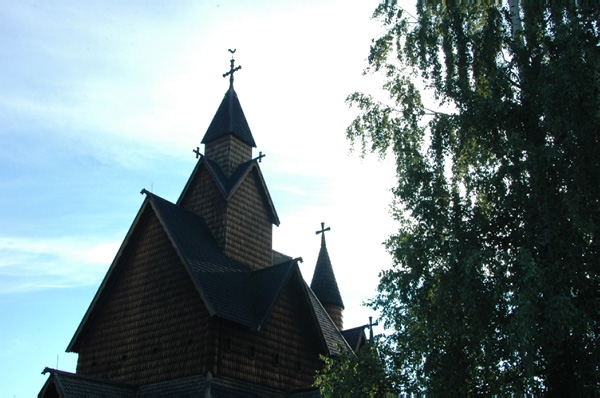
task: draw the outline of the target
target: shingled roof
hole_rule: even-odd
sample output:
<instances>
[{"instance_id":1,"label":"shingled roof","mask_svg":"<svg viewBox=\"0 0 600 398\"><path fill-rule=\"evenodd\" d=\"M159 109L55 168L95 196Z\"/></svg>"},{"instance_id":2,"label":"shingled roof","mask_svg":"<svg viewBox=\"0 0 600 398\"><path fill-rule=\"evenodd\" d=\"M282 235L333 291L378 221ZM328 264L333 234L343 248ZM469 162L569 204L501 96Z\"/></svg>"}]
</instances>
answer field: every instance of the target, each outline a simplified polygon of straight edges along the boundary
<instances>
[{"instance_id":1,"label":"shingled roof","mask_svg":"<svg viewBox=\"0 0 600 398\"><path fill-rule=\"evenodd\" d=\"M211 315L220 317L247 327L253 330L260 330L269 316L281 292L291 278L297 278L300 282L317 331L325 348L330 355L337 355L340 349L351 349L322 306L302 278L296 259L277 253L273 256L279 263L255 272L247 266L225 256L212 236L203 219L197 215L144 190L146 199L139 213L140 215L149 207L153 210L171 242L207 308ZM105 287L109 283L114 270L119 264L119 259L128 241L127 237L107 275L66 351L73 352L77 350L79 338L86 326L88 319L93 316L96 303L100 300ZM129 233L134 230L139 217L137 217Z\"/></svg>"},{"instance_id":2,"label":"shingled roof","mask_svg":"<svg viewBox=\"0 0 600 398\"><path fill-rule=\"evenodd\" d=\"M280 392L261 386L253 385L239 381L212 377L210 373L203 375L195 375L171 380L148 384L136 387L103 379L47 368L42 373L51 373L43 388L42 393L52 388L57 389L58 396L66 398L75 397L104 397L131 398L176 397L203 398L208 396L215 397L279 398L283 396ZM322 397L317 388L310 388L304 391L293 392L284 396L290 397Z\"/></svg>"},{"instance_id":3,"label":"shingled roof","mask_svg":"<svg viewBox=\"0 0 600 398\"><path fill-rule=\"evenodd\" d=\"M369 325L365 325L357 327L350 329L344 330L342 333L344 337L352 349L356 352L366 343L366 336L364 330Z\"/></svg>"},{"instance_id":4,"label":"shingled roof","mask_svg":"<svg viewBox=\"0 0 600 398\"><path fill-rule=\"evenodd\" d=\"M202 141L203 144L213 141L228 134L232 134L252 147L256 147L256 145L236 93L232 86L231 86L225 95Z\"/></svg>"},{"instance_id":5,"label":"shingled roof","mask_svg":"<svg viewBox=\"0 0 600 398\"><path fill-rule=\"evenodd\" d=\"M45 368L43 374L49 373L51 374L41 391L43 392L53 388L58 389L57 396L66 397L105 397L128 398L133 398L137 397L135 387L129 385L88 376L80 375L49 368Z\"/></svg>"},{"instance_id":6,"label":"shingled roof","mask_svg":"<svg viewBox=\"0 0 600 398\"><path fill-rule=\"evenodd\" d=\"M344 306L328 253L325 241L324 233L321 237L321 246L311 284L311 288L323 305L332 304L337 305L344 309Z\"/></svg>"}]
</instances>

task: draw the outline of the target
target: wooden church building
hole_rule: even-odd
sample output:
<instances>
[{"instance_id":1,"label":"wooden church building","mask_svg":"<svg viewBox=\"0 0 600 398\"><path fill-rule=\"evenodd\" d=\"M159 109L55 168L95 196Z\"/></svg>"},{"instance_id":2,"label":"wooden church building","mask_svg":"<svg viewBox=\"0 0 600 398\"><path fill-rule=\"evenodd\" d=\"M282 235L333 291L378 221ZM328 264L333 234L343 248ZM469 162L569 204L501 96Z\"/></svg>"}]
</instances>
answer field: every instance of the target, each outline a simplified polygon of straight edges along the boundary
<instances>
[{"instance_id":1,"label":"wooden church building","mask_svg":"<svg viewBox=\"0 0 600 398\"><path fill-rule=\"evenodd\" d=\"M254 139L233 86L234 58L229 73L230 85L203 138L204 156L196 149L198 161L177 202L173 203L143 189L145 199L117 254L66 351L78 354L77 371L73 373L47 368L43 371L49 375L38 397L106 396L123 397L179 396L184 397L299 397L320 396L313 386L315 371L323 367L319 355L335 356L344 351L356 350L364 341L363 327L343 332L343 304L326 246L324 233L328 228L321 227L321 247L311 286L304 281L299 269L299 260L272 249L272 231L280 222L260 168L261 155L253 158Z\"/></svg>"}]
</instances>

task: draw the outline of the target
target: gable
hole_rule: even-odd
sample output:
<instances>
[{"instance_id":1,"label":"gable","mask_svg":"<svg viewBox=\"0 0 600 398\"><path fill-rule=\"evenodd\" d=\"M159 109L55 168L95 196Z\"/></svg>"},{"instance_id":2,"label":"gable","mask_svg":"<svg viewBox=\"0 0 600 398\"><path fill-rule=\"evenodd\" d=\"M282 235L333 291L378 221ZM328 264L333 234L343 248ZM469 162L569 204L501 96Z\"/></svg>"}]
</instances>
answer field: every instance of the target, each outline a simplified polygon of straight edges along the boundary
<instances>
[{"instance_id":1,"label":"gable","mask_svg":"<svg viewBox=\"0 0 600 398\"><path fill-rule=\"evenodd\" d=\"M322 366L319 354L327 354L327 350L320 340L318 328L314 324L309 304L306 300L303 283L294 272L283 284L266 318L259 331L251 331L240 329L228 323L222 325L221 345L223 349L218 370L220 376L244 381L283 391L305 388L312 385L315 371Z\"/></svg>"},{"instance_id":2,"label":"gable","mask_svg":"<svg viewBox=\"0 0 600 398\"><path fill-rule=\"evenodd\" d=\"M215 170L211 168L207 162L198 162L177 203L177 205L204 218L208 225L219 224L225 214L226 202L224 199L227 194L227 188L223 183L223 179L218 176Z\"/></svg>"},{"instance_id":3,"label":"gable","mask_svg":"<svg viewBox=\"0 0 600 398\"><path fill-rule=\"evenodd\" d=\"M93 308L84 321L83 330L79 330L70 349L79 353L77 372L110 380L143 384L191 374L197 374L203 371L203 356L209 348L203 340L206 326L210 315L151 206L144 206L131 235L98 294Z\"/></svg>"},{"instance_id":4,"label":"gable","mask_svg":"<svg viewBox=\"0 0 600 398\"><path fill-rule=\"evenodd\" d=\"M273 203L257 161L253 160L240 165L230 178L225 177L217 165L203 155L196 165L181 194L176 204L190 211L203 216L199 209L206 207L213 207L215 204L230 201L240 186L246 179L249 173L254 173L254 182L260 195L260 199L272 224L279 225L280 222Z\"/></svg>"},{"instance_id":5,"label":"gable","mask_svg":"<svg viewBox=\"0 0 600 398\"><path fill-rule=\"evenodd\" d=\"M224 255L201 217L144 190L147 198L119 252L67 350L80 353L78 372L118 381L146 383L214 370L218 349L216 322L233 325L246 333L279 338L277 330L300 322L290 329L296 342L310 337L310 346L322 353L337 355L339 348L349 350L348 345L300 274L296 260L276 252L278 264L256 271ZM276 328L270 325L278 319L288 319ZM286 299L289 289L294 289L293 299ZM202 341L189 336L205 336ZM308 363L297 366L301 369L309 367Z\"/></svg>"}]
</instances>

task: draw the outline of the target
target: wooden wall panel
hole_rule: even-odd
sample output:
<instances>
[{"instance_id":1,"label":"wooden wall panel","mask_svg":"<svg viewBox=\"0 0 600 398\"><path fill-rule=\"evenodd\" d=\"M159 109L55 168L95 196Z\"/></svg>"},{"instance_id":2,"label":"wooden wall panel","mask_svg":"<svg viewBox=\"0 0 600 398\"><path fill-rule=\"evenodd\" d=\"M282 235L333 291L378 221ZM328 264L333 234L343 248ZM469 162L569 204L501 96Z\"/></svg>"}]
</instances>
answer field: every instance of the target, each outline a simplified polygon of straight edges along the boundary
<instances>
[{"instance_id":1,"label":"wooden wall panel","mask_svg":"<svg viewBox=\"0 0 600 398\"><path fill-rule=\"evenodd\" d=\"M337 326L338 330L342 331L343 329L343 310L341 306L334 304L323 304L324 308L336 326Z\"/></svg>"}]
</instances>

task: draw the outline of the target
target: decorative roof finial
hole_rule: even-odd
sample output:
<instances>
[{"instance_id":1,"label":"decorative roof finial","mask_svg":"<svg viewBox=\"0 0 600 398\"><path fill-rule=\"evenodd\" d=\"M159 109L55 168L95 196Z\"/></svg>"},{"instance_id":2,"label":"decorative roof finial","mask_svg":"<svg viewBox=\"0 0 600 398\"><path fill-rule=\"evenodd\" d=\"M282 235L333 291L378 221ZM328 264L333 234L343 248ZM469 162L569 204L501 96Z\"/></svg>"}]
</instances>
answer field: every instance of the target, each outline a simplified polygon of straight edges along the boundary
<instances>
[{"instance_id":1,"label":"decorative roof finial","mask_svg":"<svg viewBox=\"0 0 600 398\"><path fill-rule=\"evenodd\" d=\"M378 322L377 320L374 324L372 321L372 316L369 316L369 323L370 324L366 325L369 329L370 333L370 340L373 340L373 326L378 326Z\"/></svg>"},{"instance_id":2,"label":"decorative roof finial","mask_svg":"<svg viewBox=\"0 0 600 398\"><path fill-rule=\"evenodd\" d=\"M233 57L233 55L236 51L236 49L230 50L232 49L227 50L232 54L232 57L230 63L230 70L222 75L224 76L222 77L230 76L230 88L233 88L234 73L242 68L241 67L241 66L234 67L234 63L235 61Z\"/></svg>"},{"instance_id":3,"label":"decorative roof finial","mask_svg":"<svg viewBox=\"0 0 600 398\"><path fill-rule=\"evenodd\" d=\"M325 238L325 234L323 234L327 231L330 231L330 227L325 228L324 225L326 224L323 222L321 222L321 230L315 232L318 236L318 234L322 234L322 241L324 244Z\"/></svg>"}]
</instances>

